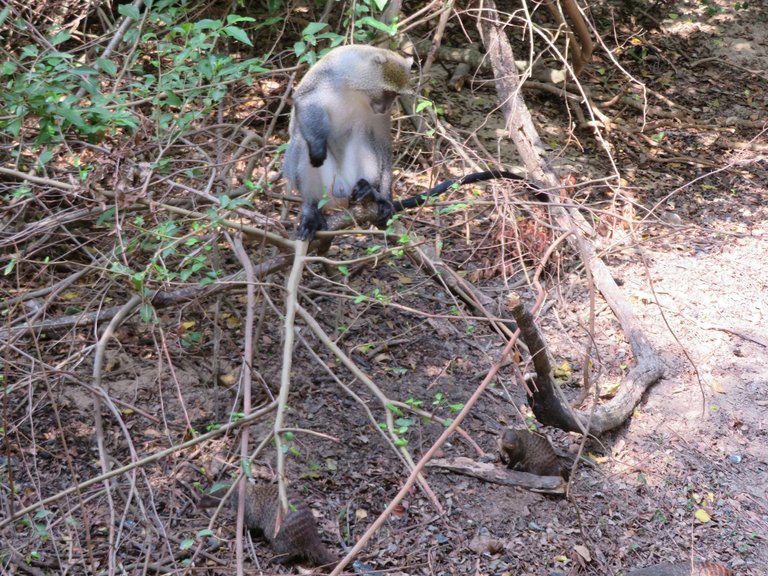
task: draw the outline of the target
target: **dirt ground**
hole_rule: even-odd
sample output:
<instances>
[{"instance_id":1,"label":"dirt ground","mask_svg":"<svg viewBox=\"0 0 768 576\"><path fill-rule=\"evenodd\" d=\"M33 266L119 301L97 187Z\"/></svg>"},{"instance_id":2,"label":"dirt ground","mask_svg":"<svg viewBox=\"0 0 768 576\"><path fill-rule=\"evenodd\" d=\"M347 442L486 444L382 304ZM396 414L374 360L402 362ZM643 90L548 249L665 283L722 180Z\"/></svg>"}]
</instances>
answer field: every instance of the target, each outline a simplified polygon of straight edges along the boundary
<instances>
[{"instance_id":1,"label":"dirt ground","mask_svg":"<svg viewBox=\"0 0 768 576\"><path fill-rule=\"evenodd\" d=\"M639 57L622 60L628 71L695 116L697 123L649 117L651 139L612 133L607 136L626 183L624 196L582 188L573 194L593 213L620 207L633 217L630 225L614 222L601 229L600 251L665 365L666 373L648 392L625 426L588 442L566 500L430 468L425 477L445 511L441 516L421 489L415 487L365 549L354 569L374 574L485 574L527 576L618 576L651 563L695 558L728 564L739 576L768 575L768 171L766 127L768 104L768 5L757 1L743 10L723 5L720 13L708 14L709 3L685 3L658 14L662 26L623 46ZM109 525L116 527L116 573L234 574L235 514L225 508L207 533L211 512L195 506L201 492L238 469L239 435L226 435L165 456L117 478L122 500L108 504L101 483L49 504L30 522L18 522L2 531L3 551L17 560L0 564L10 574L106 573ZM504 343L482 320L456 313L462 306L425 272L403 257L360 266L331 285L321 264L313 264L304 279L314 316L387 396L447 419L467 400L501 352ZM132 320L118 329L109 350L104 385L125 425L122 431L105 411L108 450L118 466L159 452L227 422L242 407L239 380L245 295L236 291L215 302L193 302L182 310L169 310L160 318L167 331ZM287 475L315 511L323 539L336 556L356 541L402 486L408 470L380 435L383 406L303 327L295 350L288 426L294 431L287 455ZM0 479L5 489L12 473L19 504L28 505L101 473L93 436L92 389L62 379L46 387L61 375L46 366L35 384L3 397L6 438L0 459ZM590 292L576 256L565 249L546 277L547 302L538 320L555 364L567 373L566 395L579 396ZM442 258L499 300L526 280L511 256L507 273L483 271L499 264L500 252L477 250L493 221L486 210L462 225L445 226ZM522 426L530 412L511 366L505 367L462 426L483 451L494 456L497 435L504 426ZM283 276L275 276L259 294L253 405L267 404L277 392L282 351L281 322L267 299L280 303ZM632 364L632 353L608 306L598 297L592 361L605 399ZM496 94L491 86L431 96L446 103L445 120L457 133L484 117ZM544 141L558 149L565 144L569 118L560 100L545 93L525 93ZM613 172L585 131L581 143L554 160L559 171L583 181ZM442 431L444 425L404 413L398 421L414 459L427 450ZM270 548L256 536L247 547L247 574L291 573L300 569L270 564ZM370 239L357 236L335 244L330 257L364 256ZM559 452L576 454L581 437L544 427ZM274 472L272 442L254 459L252 474L262 481ZM442 456L480 456L466 439L455 435L442 449ZM70 356L83 345L76 339L43 344L48 355ZM271 434L271 415L249 427L252 449ZM205 333L201 343L184 343L184 322L193 322ZM68 369L87 382L93 360L86 354ZM498 147L497 127L488 123L478 135L489 150ZM500 181L481 188L484 199L501 198L510 185ZM600 61L587 72L587 85L601 91ZM352 297L374 290L385 297L357 303ZM642 124L642 114L626 112L623 117ZM358 399L374 413L372 422ZM197 549L193 567L185 563Z\"/></svg>"}]
</instances>

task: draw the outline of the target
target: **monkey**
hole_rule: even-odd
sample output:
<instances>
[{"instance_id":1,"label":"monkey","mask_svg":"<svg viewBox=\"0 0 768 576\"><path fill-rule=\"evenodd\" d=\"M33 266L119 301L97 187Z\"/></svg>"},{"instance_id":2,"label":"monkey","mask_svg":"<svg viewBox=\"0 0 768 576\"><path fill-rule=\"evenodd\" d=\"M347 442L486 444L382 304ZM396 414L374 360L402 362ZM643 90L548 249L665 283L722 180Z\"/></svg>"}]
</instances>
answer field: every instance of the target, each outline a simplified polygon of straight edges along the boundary
<instances>
[{"instance_id":1,"label":"monkey","mask_svg":"<svg viewBox=\"0 0 768 576\"><path fill-rule=\"evenodd\" d=\"M289 142L283 162L283 172L291 190L298 190L302 199L301 219L296 236L301 240L311 240L317 231L328 227L320 207L324 198L359 201L371 195L378 205L378 220L383 223L394 213L391 197L392 171L391 107L398 95L409 93L410 70L414 60L385 49L362 45L350 45L333 49L308 71L294 91L294 102L289 125Z\"/></svg>"}]
</instances>

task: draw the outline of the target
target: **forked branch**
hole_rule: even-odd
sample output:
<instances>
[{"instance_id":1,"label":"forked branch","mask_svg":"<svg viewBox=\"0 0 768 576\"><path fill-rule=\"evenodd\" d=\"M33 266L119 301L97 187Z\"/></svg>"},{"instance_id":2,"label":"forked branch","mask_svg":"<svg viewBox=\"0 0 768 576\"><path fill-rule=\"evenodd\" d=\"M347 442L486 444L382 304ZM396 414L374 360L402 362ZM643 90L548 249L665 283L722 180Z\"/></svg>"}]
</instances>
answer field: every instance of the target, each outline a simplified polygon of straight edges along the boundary
<instances>
[{"instance_id":1,"label":"forked branch","mask_svg":"<svg viewBox=\"0 0 768 576\"><path fill-rule=\"evenodd\" d=\"M663 366L659 357L646 337L627 300L619 289L603 261L597 255L594 245L584 234L590 227L578 210L563 204L557 196L551 194L551 215L562 229L571 232L568 240L574 251L585 259L584 265L590 269L596 287L614 312L631 346L636 362L625 378L618 393L610 402L597 408L591 419L590 433L598 434L620 426L632 412L646 390L663 375ZM548 159L529 112L521 96L519 77L515 67L512 49L492 0L487 0L479 21L479 27L496 79L497 90L508 132L525 164L531 179L543 189L559 190L560 182ZM567 430L580 431L588 419L574 411L573 415L583 426L574 427L574 418L561 418L556 414L536 414L539 419ZM539 395L545 393L552 398L561 396L556 391L557 384L550 377L543 382L537 382ZM571 413L570 407L566 404L559 407L557 413Z\"/></svg>"}]
</instances>

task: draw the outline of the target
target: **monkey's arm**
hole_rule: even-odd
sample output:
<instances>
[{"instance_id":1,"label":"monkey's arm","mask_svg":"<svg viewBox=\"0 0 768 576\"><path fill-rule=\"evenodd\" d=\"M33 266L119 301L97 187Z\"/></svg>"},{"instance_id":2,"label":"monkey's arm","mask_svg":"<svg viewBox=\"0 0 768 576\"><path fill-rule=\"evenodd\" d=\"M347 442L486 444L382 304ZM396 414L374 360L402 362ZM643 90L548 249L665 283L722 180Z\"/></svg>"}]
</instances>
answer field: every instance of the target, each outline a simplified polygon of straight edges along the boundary
<instances>
[{"instance_id":1,"label":"monkey's arm","mask_svg":"<svg viewBox=\"0 0 768 576\"><path fill-rule=\"evenodd\" d=\"M475 182L484 181L495 179L502 179L525 180L523 176L507 171L492 170L480 172L471 173L454 180L447 180L437 185L424 193L412 196L403 200L393 202L395 212L417 207L426 203L428 199L442 194L455 184L459 185L470 184Z\"/></svg>"},{"instance_id":2,"label":"monkey's arm","mask_svg":"<svg viewBox=\"0 0 768 576\"><path fill-rule=\"evenodd\" d=\"M322 166L327 156L327 147L331 129L331 125L329 116L325 109L320 105L316 104L303 104L294 108L297 116L297 124L306 143L308 148L310 161L311 165L316 168Z\"/></svg>"}]
</instances>

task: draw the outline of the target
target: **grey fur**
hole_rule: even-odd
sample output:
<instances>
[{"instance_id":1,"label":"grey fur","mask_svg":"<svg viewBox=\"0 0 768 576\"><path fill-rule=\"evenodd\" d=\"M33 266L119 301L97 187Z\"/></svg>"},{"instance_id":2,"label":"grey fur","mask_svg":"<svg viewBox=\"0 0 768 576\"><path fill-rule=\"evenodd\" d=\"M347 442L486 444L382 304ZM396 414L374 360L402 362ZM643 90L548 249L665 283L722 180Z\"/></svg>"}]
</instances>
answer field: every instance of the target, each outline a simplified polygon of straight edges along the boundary
<instances>
[{"instance_id":1,"label":"grey fur","mask_svg":"<svg viewBox=\"0 0 768 576\"><path fill-rule=\"evenodd\" d=\"M326 227L319 205L323 197L347 199L371 193L380 205L380 214L391 214L392 154L390 109L397 95L408 91L408 78L412 60L388 50L367 46L355 45L335 48L309 70L294 92L294 104L290 125L290 141L284 158L283 171L290 188L299 192L303 200L301 222L298 232L299 239L312 239L316 230Z\"/></svg>"}]
</instances>

